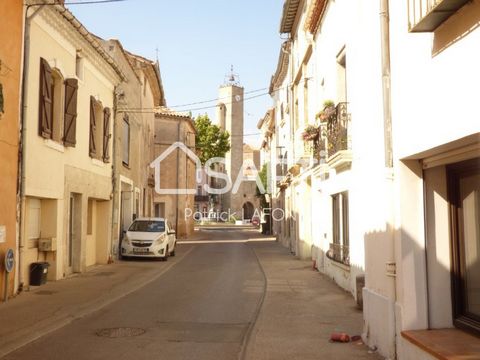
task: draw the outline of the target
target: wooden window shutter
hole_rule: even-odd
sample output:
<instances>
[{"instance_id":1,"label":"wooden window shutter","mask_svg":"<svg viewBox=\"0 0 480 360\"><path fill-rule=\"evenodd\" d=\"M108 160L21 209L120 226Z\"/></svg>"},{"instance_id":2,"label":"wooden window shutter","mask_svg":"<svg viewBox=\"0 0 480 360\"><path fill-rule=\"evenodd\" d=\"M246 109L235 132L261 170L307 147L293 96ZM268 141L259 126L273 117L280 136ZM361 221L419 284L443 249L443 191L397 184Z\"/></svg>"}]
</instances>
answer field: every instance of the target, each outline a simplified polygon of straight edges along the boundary
<instances>
[{"instance_id":1,"label":"wooden window shutter","mask_svg":"<svg viewBox=\"0 0 480 360\"><path fill-rule=\"evenodd\" d=\"M45 138L52 138L53 113L52 109L53 101L53 85L52 72L51 68L48 63L45 59L41 58L40 61L40 83L39 106L39 135Z\"/></svg>"},{"instance_id":2,"label":"wooden window shutter","mask_svg":"<svg viewBox=\"0 0 480 360\"><path fill-rule=\"evenodd\" d=\"M64 126L64 138L63 136L64 145L74 147L76 144L76 131L77 109L78 83L78 79L65 79L65 103Z\"/></svg>"},{"instance_id":3,"label":"wooden window shutter","mask_svg":"<svg viewBox=\"0 0 480 360\"><path fill-rule=\"evenodd\" d=\"M105 108L104 111L103 142L103 161L108 163L109 159L109 146L111 135L112 137L110 130L110 124L111 112L110 108Z\"/></svg>"},{"instance_id":4,"label":"wooden window shutter","mask_svg":"<svg viewBox=\"0 0 480 360\"><path fill-rule=\"evenodd\" d=\"M95 157L97 152L96 149L96 126L95 109L96 101L95 99L92 95L90 98L90 136L89 149L89 153L91 157Z\"/></svg>"}]
</instances>

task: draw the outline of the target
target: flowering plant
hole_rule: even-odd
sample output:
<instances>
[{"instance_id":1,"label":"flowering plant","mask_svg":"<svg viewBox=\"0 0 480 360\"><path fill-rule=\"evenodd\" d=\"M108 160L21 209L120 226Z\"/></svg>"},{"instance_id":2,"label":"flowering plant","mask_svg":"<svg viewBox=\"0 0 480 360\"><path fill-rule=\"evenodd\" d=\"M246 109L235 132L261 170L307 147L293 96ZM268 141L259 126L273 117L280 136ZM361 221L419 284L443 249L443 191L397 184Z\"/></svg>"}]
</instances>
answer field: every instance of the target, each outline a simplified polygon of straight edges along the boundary
<instances>
[{"instance_id":1,"label":"flowering plant","mask_svg":"<svg viewBox=\"0 0 480 360\"><path fill-rule=\"evenodd\" d=\"M336 115L336 108L334 102L330 100L325 100L323 106L323 110L320 111L316 116L316 118L320 119L321 122L328 122L334 120L334 119Z\"/></svg>"},{"instance_id":2,"label":"flowering plant","mask_svg":"<svg viewBox=\"0 0 480 360\"><path fill-rule=\"evenodd\" d=\"M316 140L318 138L319 134L319 128L314 126L315 125L307 125L304 130L302 134L302 136L303 140L308 141Z\"/></svg>"}]
</instances>

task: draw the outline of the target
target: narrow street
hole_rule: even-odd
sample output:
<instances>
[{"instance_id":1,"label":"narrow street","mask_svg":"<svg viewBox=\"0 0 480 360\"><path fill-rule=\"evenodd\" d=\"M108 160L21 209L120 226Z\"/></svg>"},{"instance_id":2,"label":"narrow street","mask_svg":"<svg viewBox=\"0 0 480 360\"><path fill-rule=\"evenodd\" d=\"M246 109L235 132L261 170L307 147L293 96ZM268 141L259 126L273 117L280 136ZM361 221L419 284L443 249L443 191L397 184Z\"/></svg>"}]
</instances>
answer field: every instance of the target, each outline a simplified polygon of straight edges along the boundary
<instances>
[{"instance_id":1,"label":"narrow street","mask_svg":"<svg viewBox=\"0 0 480 360\"><path fill-rule=\"evenodd\" d=\"M345 332L356 336L362 331L362 314L355 306L353 298L324 276L313 270L310 261L296 259L281 245L250 227L217 226L200 228L192 239L178 245L177 254L166 262L131 260L96 268L79 277L49 284L24 295L0 309L0 320L4 326L2 334L10 334L10 338L0 336L0 348L16 343L12 333L24 334L24 342L2 359L68 359L72 360L95 359L309 359L378 359L360 340L346 344L329 342L331 332ZM125 285L106 285L104 275L114 274L117 266L124 272ZM47 302L38 304L38 294L50 294L51 308L45 308ZM142 272L142 286L135 288L130 285L132 274L139 277ZM88 297L111 298L100 305L87 301ZM49 315L52 324L66 321L65 326L48 330ZM66 311L68 301L80 304ZM82 299L74 297L77 292L81 293ZM63 312L63 321L57 317ZM37 323L43 323L43 327L36 327Z\"/></svg>"},{"instance_id":2,"label":"narrow street","mask_svg":"<svg viewBox=\"0 0 480 360\"><path fill-rule=\"evenodd\" d=\"M264 284L263 276L253 251L243 243L218 244L180 245L175 258L169 258L168 263L188 254L162 276L143 288L92 314L44 337L33 343L7 356L6 359L185 359L236 359L263 292ZM250 230L212 230L204 231L210 240L244 240L259 234ZM127 330L114 332L105 329L123 328ZM138 336L133 336L128 330L139 331ZM159 268L165 264L158 261Z\"/></svg>"}]
</instances>

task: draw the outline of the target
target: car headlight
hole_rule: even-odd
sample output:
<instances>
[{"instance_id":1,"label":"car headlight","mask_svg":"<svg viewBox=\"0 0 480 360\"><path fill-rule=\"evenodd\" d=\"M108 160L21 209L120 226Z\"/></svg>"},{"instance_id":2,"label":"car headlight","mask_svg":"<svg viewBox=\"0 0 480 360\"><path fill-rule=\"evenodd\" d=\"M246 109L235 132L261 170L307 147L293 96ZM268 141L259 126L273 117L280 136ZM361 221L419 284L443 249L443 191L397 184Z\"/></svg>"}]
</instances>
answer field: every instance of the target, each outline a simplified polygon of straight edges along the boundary
<instances>
[{"instance_id":1,"label":"car headlight","mask_svg":"<svg viewBox=\"0 0 480 360\"><path fill-rule=\"evenodd\" d=\"M157 244L162 244L165 240L165 236L164 234L160 236L156 241Z\"/></svg>"},{"instance_id":2,"label":"car headlight","mask_svg":"<svg viewBox=\"0 0 480 360\"><path fill-rule=\"evenodd\" d=\"M127 245L131 245L130 240L127 236L125 236L122 241L123 243L123 244Z\"/></svg>"}]
</instances>

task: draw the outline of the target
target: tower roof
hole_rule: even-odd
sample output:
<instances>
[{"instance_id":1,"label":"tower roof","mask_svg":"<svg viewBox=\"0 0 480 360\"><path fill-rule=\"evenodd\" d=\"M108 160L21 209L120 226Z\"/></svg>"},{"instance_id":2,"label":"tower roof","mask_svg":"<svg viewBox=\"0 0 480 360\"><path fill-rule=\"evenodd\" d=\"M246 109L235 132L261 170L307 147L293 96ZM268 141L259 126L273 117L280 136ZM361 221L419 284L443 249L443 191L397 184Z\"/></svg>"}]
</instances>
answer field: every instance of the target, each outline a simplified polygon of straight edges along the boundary
<instances>
[{"instance_id":1,"label":"tower roof","mask_svg":"<svg viewBox=\"0 0 480 360\"><path fill-rule=\"evenodd\" d=\"M240 83L239 76L238 74L234 73L234 69L232 64L231 67L230 73L226 74L223 86L235 86L240 87Z\"/></svg>"}]
</instances>

